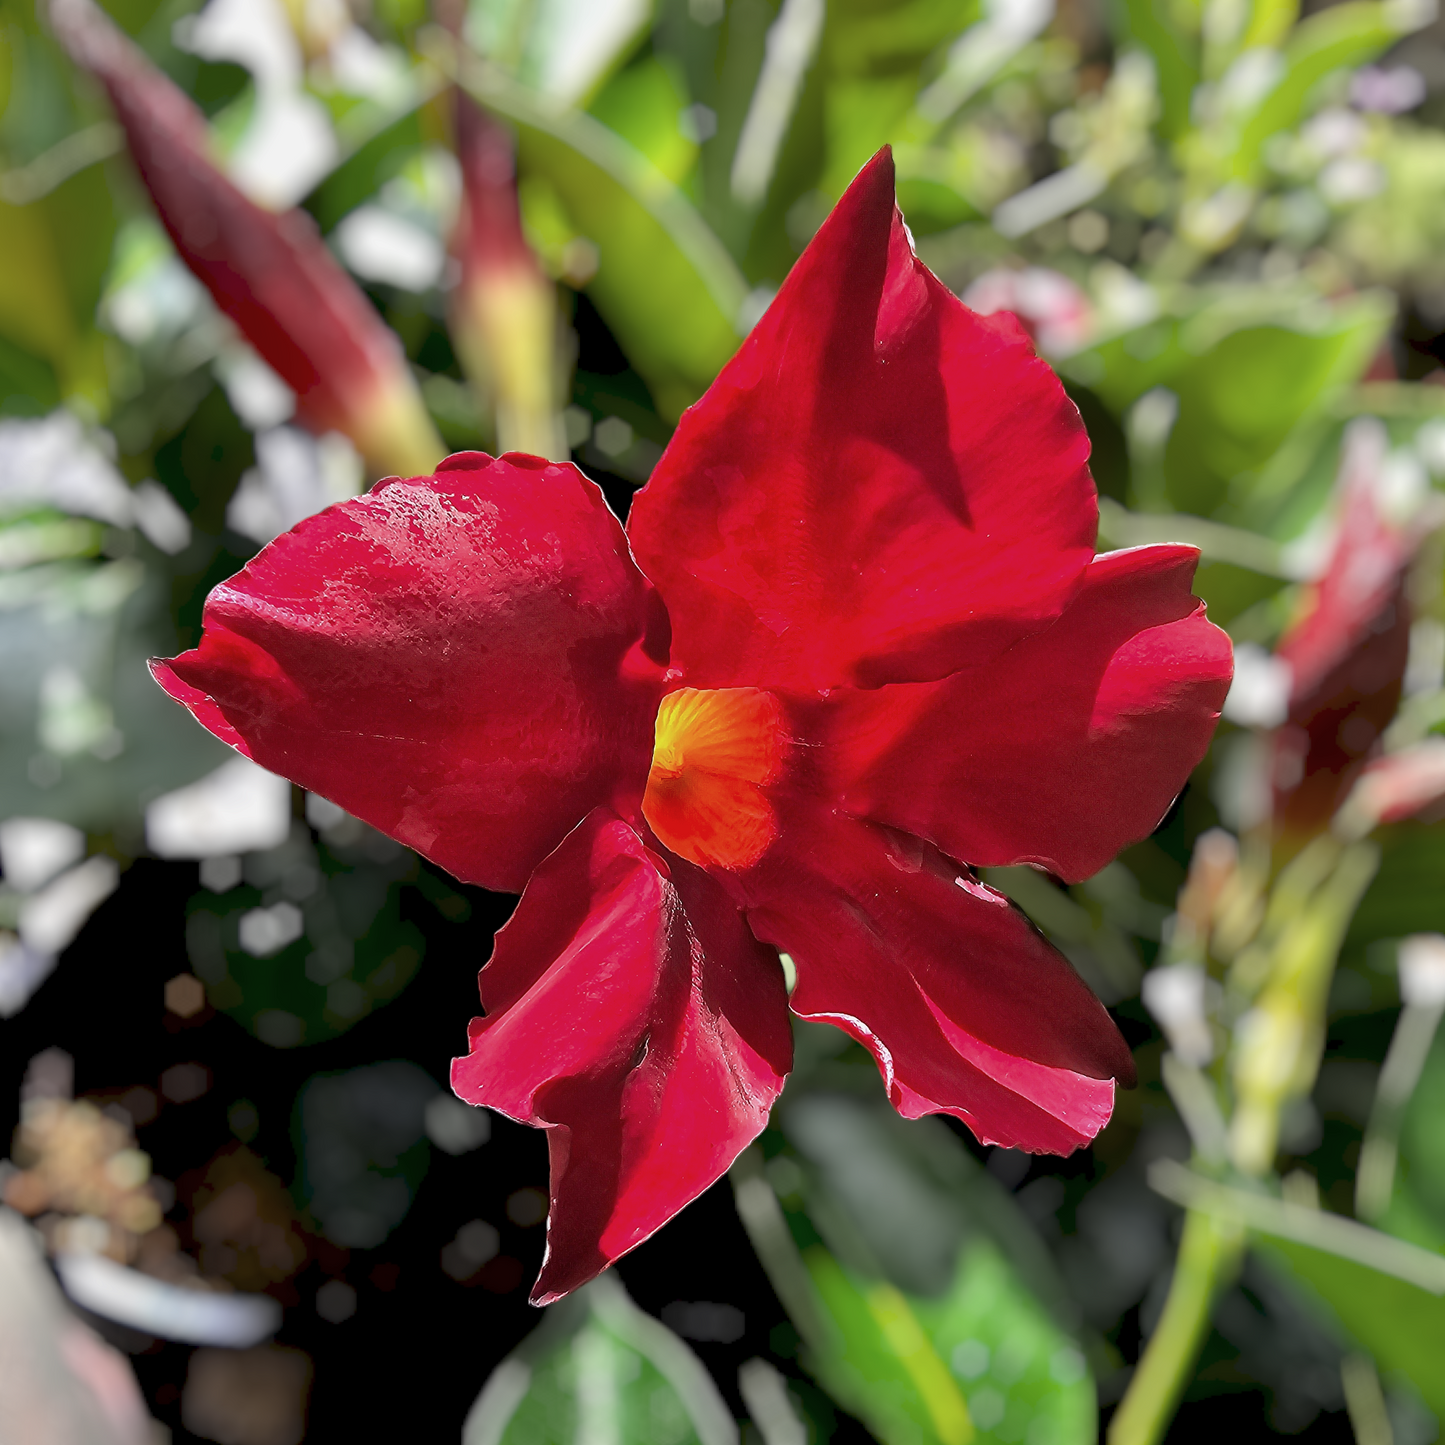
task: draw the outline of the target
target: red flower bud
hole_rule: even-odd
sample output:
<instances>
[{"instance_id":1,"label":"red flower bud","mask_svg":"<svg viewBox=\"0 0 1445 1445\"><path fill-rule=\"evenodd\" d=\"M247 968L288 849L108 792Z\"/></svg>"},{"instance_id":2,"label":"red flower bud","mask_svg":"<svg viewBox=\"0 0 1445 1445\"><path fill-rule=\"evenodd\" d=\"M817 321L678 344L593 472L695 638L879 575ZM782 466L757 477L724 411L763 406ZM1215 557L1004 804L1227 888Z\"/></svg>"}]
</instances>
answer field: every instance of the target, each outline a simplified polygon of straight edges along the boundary
<instances>
[{"instance_id":1,"label":"red flower bud","mask_svg":"<svg viewBox=\"0 0 1445 1445\"><path fill-rule=\"evenodd\" d=\"M204 116L90 0L59 0L50 7L55 31L76 62L92 72L106 88L140 175L180 256L254 348L298 396L298 414L314 431L344 431L376 470L412 474L429 471L444 453L396 338L324 245L310 217L297 209L277 215L250 201L213 163Z\"/></svg>"},{"instance_id":2,"label":"red flower bud","mask_svg":"<svg viewBox=\"0 0 1445 1445\"><path fill-rule=\"evenodd\" d=\"M1310 591L1303 616L1292 625L1279 645L1278 655L1290 665L1292 676L1288 718L1276 732L1273 771L1276 822L1289 847L1324 828L1355 782L1397 709L1408 655L1410 618L1404 583L1426 519L1420 509L1392 504L1387 483L1386 437L1380 424L1367 419L1355 423L1346 437L1339 484L1340 512L1338 535L1325 569Z\"/></svg>"},{"instance_id":3,"label":"red flower bud","mask_svg":"<svg viewBox=\"0 0 1445 1445\"><path fill-rule=\"evenodd\" d=\"M452 296L452 330L460 357L475 386L490 397L495 409L499 452L519 451L555 459L569 456L556 408L555 343L557 320L555 292L523 235L516 189L512 137L508 130L459 90L455 99L456 144L462 170L463 192L452 248L462 273Z\"/></svg>"}]
</instances>

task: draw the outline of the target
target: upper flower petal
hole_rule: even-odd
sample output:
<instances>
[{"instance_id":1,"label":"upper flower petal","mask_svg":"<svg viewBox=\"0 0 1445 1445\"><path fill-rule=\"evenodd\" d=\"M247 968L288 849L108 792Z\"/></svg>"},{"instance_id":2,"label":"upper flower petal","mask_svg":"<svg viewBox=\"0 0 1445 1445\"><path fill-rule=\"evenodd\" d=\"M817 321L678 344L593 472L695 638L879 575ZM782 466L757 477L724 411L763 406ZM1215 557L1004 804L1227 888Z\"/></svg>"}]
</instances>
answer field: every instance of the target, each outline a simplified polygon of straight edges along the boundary
<instances>
[{"instance_id":1,"label":"upper flower petal","mask_svg":"<svg viewBox=\"0 0 1445 1445\"><path fill-rule=\"evenodd\" d=\"M935 679L993 654L1056 617L1075 591L1093 550L1097 514L1084 427L1058 380L1009 316L982 318L969 311L918 260L894 203L892 157L885 149L865 167L790 273L773 304L703 399L684 416L652 479L634 501L628 529L638 559L665 598L674 623L674 659L691 685L811 688Z\"/></svg>"},{"instance_id":2,"label":"upper flower petal","mask_svg":"<svg viewBox=\"0 0 1445 1445\"><path fill-rule=\"evenodd\" d=\"M792 1059L783 976L775 953L752 937L733 902L701 871L677 860L670 870L619 817L601 808L592 813L534 873L480 980L487 1017L473 1021L470 1056L455 1061L451 1080L460 1097L549 1130L552 1202L546 1256L532 1299L545 1304L574 1289L641 1242L716 1180L764 1126Z\"/></svg>"},{"instance_id":3,"label":"upper flower petal","mask_svg":"<svg viewBox=\"0 0 1445 1445\"><path fill-rule=\"evenodd\" d=\"M102 81L126 135L133 159L180 256L259 353L297 395L302 416L317 430L344 430L379 470L410 470L433 465L442 451L396 338L325 246L310 217L298 209L277 215L250 201L213 163L205 119L186 94L157 69L90 0L53 0L49 10L57 31L74 58Z\"/></svg>"},{"instance_id":4,"label":"upper flower petal","mask_svg":"<svg viewBox=\"0 0 1445 1445\"><path fill-rule=\"evenodd\" d=\"M966 1121L982 1141L1040 1152L1067 1153L1091 1139L1110 1117L1115 1077L1133 1082L1132 1056L1104 1008L1064 960L1010 903L922 840L795 799L787 804L779 841L740 883L753 932L791 955L798 971L790 1006L801 1016L833 1022L863 1042L876 1057L895 1106L907 1117L945 1111Z\"/></svg>"},{"instance_id":5,"label":"upper flower petal","mask_svg":"<svg viewBox=\"0 0 1445 1445\"><path fill-rule=\"evenodd\" d=\"M928 837L951 855L978 867L1036 862L1072 882L1088 877L1157 825L1206 749L1216 725L1232 673L1231 644L1190 591L1198 552L1183 546L1151 546L1100 556L1087 568L1083 590L1053 626L1018 643L996 660L934 684L837 693L829 699L826 756L835 767L835 783L849 811Z\"/></svg>"},{"instance_id":6,"label":"upper flower petal","mask_svg":"<svg viewBox=\"0 0 1445 1445\"><path fill-rule=\"evenodd\" d=\"M210 594L200 648L152 668L159 682L215 733L263 765L327 797L472 883L514 891L588 810L622 792L636 811L650 764L660 668L643 651L648 627L665 630L665 618L598 489L571 466L518 456L498 461L471 452L448 459L435 477L392 482L302 522Z\"/></svg>"}]
</instances>

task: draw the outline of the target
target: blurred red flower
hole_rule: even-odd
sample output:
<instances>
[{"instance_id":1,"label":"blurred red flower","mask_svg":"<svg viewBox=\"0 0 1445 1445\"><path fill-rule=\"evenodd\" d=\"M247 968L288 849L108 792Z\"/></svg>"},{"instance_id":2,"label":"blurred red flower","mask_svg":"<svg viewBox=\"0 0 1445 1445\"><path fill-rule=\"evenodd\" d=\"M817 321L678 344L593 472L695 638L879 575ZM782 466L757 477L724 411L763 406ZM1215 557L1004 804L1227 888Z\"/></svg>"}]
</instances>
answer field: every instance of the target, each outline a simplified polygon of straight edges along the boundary
<instances>
[{"instance_id":1,"label":"blurred red flower","mask_svg":"<svg viewBox=\"0 0 1445 1445\"><path fill-rule=\"evenodd\" d=\"M1301 612L1280 641L1276 655L1289 664L1288 716L1273 737L1274 818L1283 849L1293 851L1326 826L1380 746L1380 738L1397 711L1407 664L1412 620L1406 589L1407 573L1423 536L1440 520L1435 508L1414 498L1392 499L1387 470L1388 439L1381 423L1368 418L1357 421L1346 435L1338 484L1339 528L1321 577L1306 591Z\"/></svg>"},{"instance_id":2,"label":"blurred red flower","mask_svg":"<svg viewBox=\"0 0 1445 1445\"><path fill-rule=\"evenodd\" d=\"M1132 1059L1106 1012L1066 962L972 867L1029 862L1078 881L1157 824L1207 745L1229 682L1230 646L1189 591L1196 553L1168 545L1093 557L1097 507L1079 415L1011 317L973 315L916 258L893 199L893 163L885 150L857 178L732 362L682 422L623 531L576 468L525 456L455 455L430 477L398 480L300 524L210 596L200 648L154 668L161 685L240 751L350 810L469 881L524 894L480 979L485 1010L452 1074L459 1095L551 1131L552 1209L537 1302L571 1291L645 1238L716 1179L763 1126L791 1062L782 950L795 962L794 1013L838 1024L873 1052L900 1113L951 1112L987 1142L1068 1153L1103 1127Z\"/></svg>"}]
</instances>

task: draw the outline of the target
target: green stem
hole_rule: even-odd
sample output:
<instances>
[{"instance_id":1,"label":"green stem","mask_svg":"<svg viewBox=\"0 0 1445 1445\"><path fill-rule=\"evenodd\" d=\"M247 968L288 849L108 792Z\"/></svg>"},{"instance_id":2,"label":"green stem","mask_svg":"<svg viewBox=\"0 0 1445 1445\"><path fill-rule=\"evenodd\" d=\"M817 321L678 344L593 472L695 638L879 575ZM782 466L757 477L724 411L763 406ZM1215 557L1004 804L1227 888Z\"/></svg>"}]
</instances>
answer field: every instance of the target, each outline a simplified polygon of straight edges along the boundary
<instances>
[{"instance_id":1,"label":"green stem","mask_svg":"<svg viewBox=\"0 0 1445 1445\"><path fill-rule=\"evenodd\" d=\"M1107 1434L1108 1445L1156 1445L1163 1437L1186 1386L1210 1325L1213 1303L1221 1287L1232 1277L1242 1253L1243 1235L1239 1227L1198 1211L1187 1212L1177 1262L1162 1316L1148 1344Z\"/></svg>"},{"instance_id":2,"label":"green stem","mask_svg":"<svg viewBox=\"0 0 1445 1445\"><path fill-rule=\"evenodd\" d=\"M1445 1008L1438 1005L1423 1005L1406 1003L1399 1017L1383 1065L1362 1146L1356 1178L1355 1209L1358 1219L1375 1221L1384 1213L1392 1198L1400 1135L1406 1109L1424 1068Z\"/></svg>"},{"instance_id":3,"label":"green stem","mask_svg":"<svg viewBox=\"0 0 1445 1445\"><path fill-rule=\"evenodd\" d=\"M792 1235L780 1203L764 1173L761 1151L752 1145L737 1158L730 1171L738 1214L755 1252L778 1297L805 1345L817 1355L828 1356L835 1352L836 1347L827 1313Z\"/></svg>"}]
</instances>

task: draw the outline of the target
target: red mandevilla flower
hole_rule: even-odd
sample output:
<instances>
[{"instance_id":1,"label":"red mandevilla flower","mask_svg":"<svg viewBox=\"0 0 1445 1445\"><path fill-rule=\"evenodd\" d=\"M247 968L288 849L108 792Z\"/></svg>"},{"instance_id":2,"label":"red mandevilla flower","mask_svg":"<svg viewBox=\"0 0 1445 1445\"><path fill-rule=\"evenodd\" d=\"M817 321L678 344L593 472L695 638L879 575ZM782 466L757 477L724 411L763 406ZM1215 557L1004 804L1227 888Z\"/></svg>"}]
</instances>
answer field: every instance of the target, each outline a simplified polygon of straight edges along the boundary
<instances>
[{"instance_id":1,"label":"red mandevilla flower","mask_svg":"<svg viewBox=\"0 0 1445 1445\"><path fill-rule=\"evenodd\" d=\"M525 457L453 456L432 477L393 481L297 526L209 598L201 647L154 670L161 683L225 740L476 883L524 893L480 979L485 1010L452 1074L459 1095L550 1131L553 1206L537 1302L569 1292L640 1242L717 1179L763 1125L792 1061L780 949L796 962L795 1014L836 1023L872 1050L900 1113L951 1112L987 1142L1068 1153L1102 1128L1132 1059L1106 1012L1060 955L971 868L1028 861L1077 881L1156 825L1206 746L1230 681L1230 645L1189 592L1196 553L1167 545L1093 557L1097 510L1079 415L1011 317L975 317L918 262L894 204L892 158L884 151L858 177L731 364L683 421L623 531L576 468Z\"/></svg>"}]
</instances>

